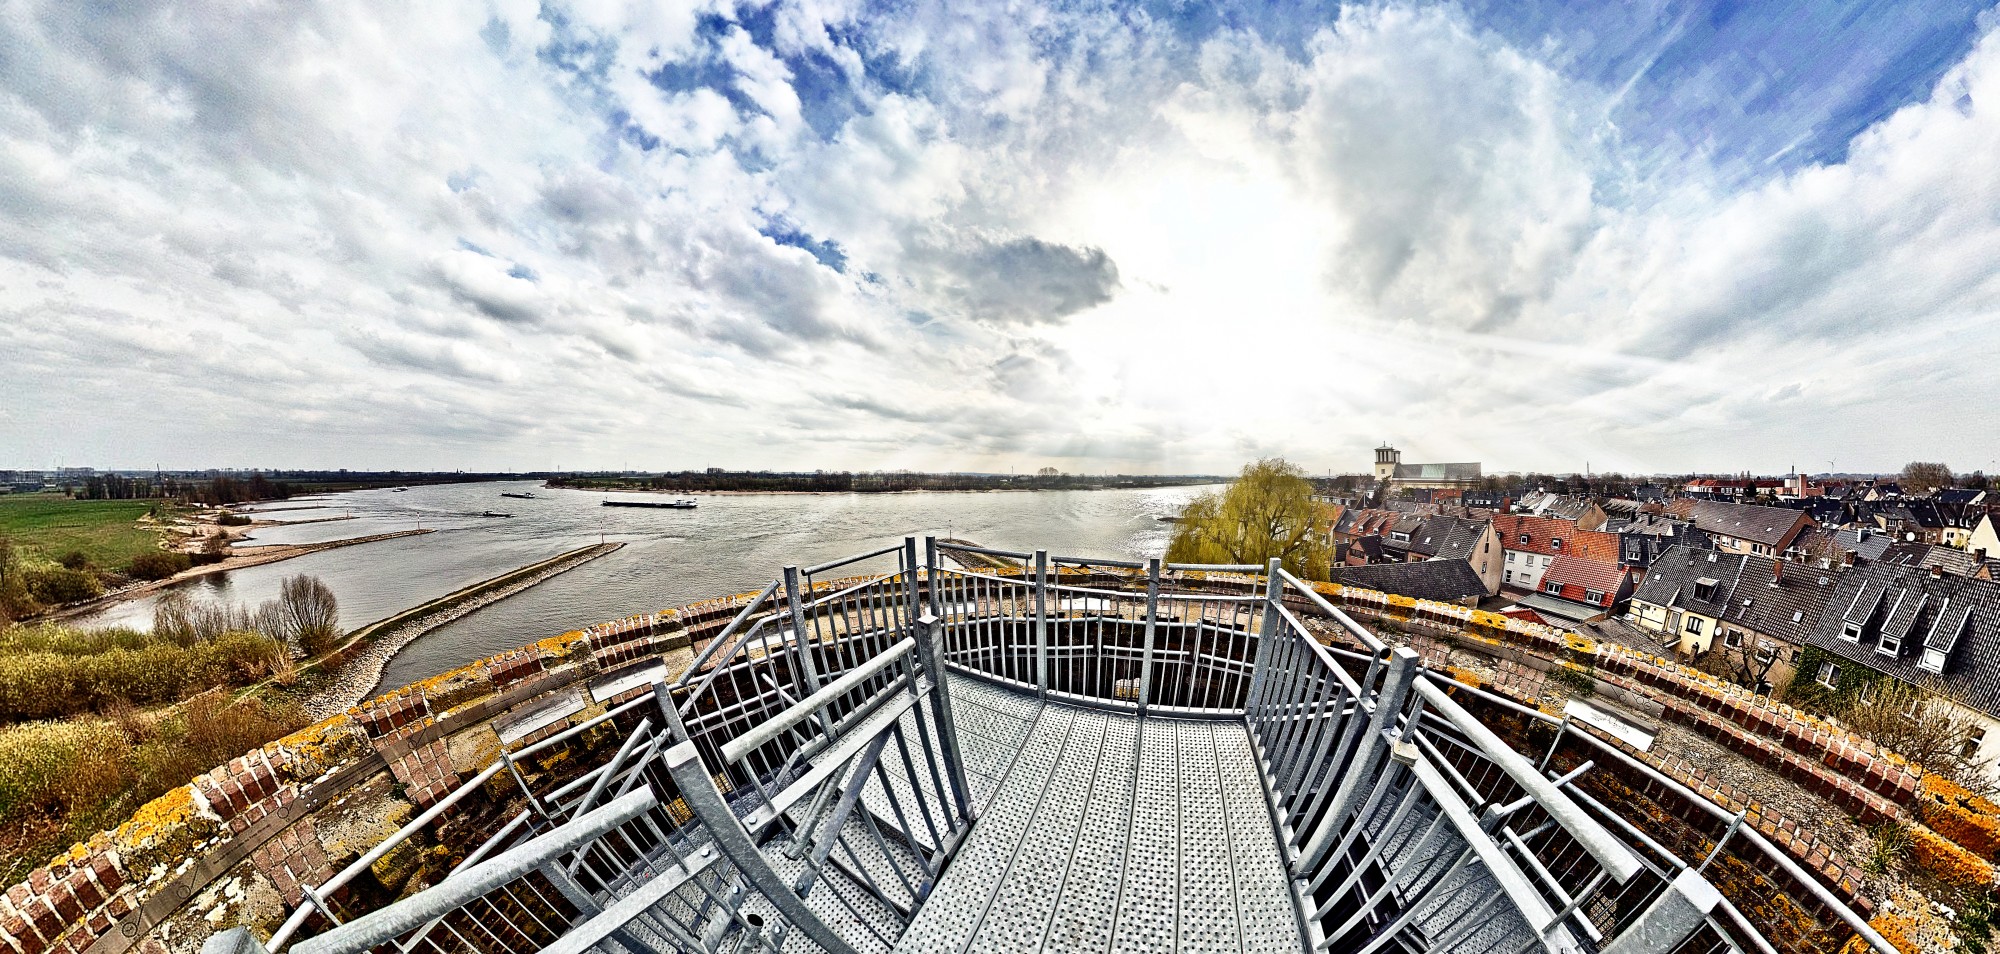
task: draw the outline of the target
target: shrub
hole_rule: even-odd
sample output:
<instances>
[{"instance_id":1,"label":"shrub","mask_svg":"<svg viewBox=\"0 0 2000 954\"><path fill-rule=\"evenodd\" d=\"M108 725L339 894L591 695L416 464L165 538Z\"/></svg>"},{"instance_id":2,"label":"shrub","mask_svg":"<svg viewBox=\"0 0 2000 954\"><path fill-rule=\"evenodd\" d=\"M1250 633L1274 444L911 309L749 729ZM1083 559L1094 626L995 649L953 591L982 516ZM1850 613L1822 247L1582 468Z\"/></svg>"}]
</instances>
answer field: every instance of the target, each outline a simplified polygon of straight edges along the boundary
<instances>
[{"instance_id":1,"label":"shrub","mask_svg":"<svg viewBox=\"0 0 2000 954\"><path fill-rule=\"evenodd\" d=\"M58 561L60 565L68 569L77 570L85 569L91 564L88 556L79 550L72 550L61 557Z\"/></svg>"},{"instance_id":2,"label":"shrub","mask_svg":"<svg viewBox=\"0 0 2000 954\"><path fill-rule=\"evenodd\" d=\"M188 646L156 642L136 649L118 648L78 655L49 652L25 652L0 655L0 720L46 719L102 710L121 699L141 706L175 702L215 686L242 686L268 673L272 654L280 649L270 638L251 632L235 632Z\"/></svg>"},{"instance_id":3,"label":"shrub","mask_svg":"<svg viewBox=\"0 0 2000 954\"><path fill-rule=\"evenodd\" d=\"M25 572L27 593L35 600L43 604L60 605L94 598L102 593L102 586L95 577L86 572L59 566L29 570Z\"/></svg>"},{"instance_id":4,"label":"shrub","mask_svg":"<svg viewBox=\"0 0 2000 954\"><path fill-rule=\"evenodd\" d=\"M252 518L231 512L226 512L217 517L216 523L221 526L246 526L253 522Z\"/></svg>"},{"instance_id":5,"label":"shrub","mask_svg":"<svg viewBox=\"0 0 2000 954\"><path fill-rule=\"evenodd\" d=\"M297 575L283 580L279 597L262 605L258 615L261 630L283 639L308 656L317 656L331 649L342 634L338 625L338 607L333 592L315 576Z\"/></svg>"},{"instance_id":6,"label":"shrub","mask_svg":"<svg viewBox=\"0 0 2000 954\"><path fill-rule=\"evenodd\" d=\"M108 722L71 722L67 723L36 723L0 729L0 818L13 819L59 810L70 812L86 810L104 802L125 786L128 775L123 755L130 750L125 736Z\"/></svg>"},{"instance_id":7,"label":"shrub","mask_svg":"<svg viewBox=\"0 0 2000 954\"><path fill-rule=\"evenodd\" d=\"M166 579L189 568L192 564L188 554L176 552L155 551L140 554L134 557L128 565L127 572L140 579L153 580Z\"/></svg>"}]
</instances>

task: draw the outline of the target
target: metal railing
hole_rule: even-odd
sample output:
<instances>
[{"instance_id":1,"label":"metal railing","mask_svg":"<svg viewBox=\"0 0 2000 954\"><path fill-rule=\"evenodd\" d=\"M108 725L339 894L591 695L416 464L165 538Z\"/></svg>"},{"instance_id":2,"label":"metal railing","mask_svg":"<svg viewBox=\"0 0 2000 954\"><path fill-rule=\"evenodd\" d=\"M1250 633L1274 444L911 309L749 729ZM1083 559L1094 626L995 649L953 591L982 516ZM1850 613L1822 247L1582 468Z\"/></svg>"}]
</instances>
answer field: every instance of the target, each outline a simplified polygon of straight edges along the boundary
<instances>
[{"instance_id":1,"label":"metal railing","mask_svg":"<svg viewBox=\"0 0 2000 954\"><path fill-rule=\"evenodd\" d=\"M1389 645L1280 567L1196 566L1061 557L957 546L1020 568L990 572L944 567L933 539L920 566L914 538L900 545L781 575L744 604L676 678L633 700L503 756L306 897L269 945L306 954L675 950L776 950L792 937L837 954L891 948L945 870L976 817L957 740L946 673L983 679L1046 699L1157 717L1231 719L1246 727L1287 865L1302 939L1316 952L1504 951L1779 954L1703 874L1730 843L1758 853L1811 897L1821 920L1857 934L1885 954L1893 950L1853 912L1747 825L1586 731L1423 668L1412 650ZM419 836L505 771L525 804L431 889L346 920L340 890L399 845ZM1658 784L1708 827L1665 835L1621 815L1603 795L1606 769ZM1474 701L1553 732L1539 765L1509 745L1466 707ZM601 763L566 773L534 768L539 753L581 746ZM891 561L894 570L827 582L830 572Z\"/></svg>"}]
</instances>

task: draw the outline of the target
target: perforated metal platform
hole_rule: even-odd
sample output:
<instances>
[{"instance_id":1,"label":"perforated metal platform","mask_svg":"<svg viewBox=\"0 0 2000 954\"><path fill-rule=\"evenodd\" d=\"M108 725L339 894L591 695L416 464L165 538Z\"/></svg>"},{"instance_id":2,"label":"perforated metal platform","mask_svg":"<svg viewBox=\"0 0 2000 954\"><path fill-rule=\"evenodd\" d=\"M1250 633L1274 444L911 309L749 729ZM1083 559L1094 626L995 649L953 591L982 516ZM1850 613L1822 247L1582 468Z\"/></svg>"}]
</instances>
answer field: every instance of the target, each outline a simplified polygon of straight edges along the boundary
<instances>
[{"instance_id":1,"label":"perforated metal platform","mask_svg":"<svg viewBox=\"0 0 2000 954\"><path fill-rule=\"evenodd\" d=\"M1234 723L1146 718L1053 704L966 678L953 678L950 689L975 790L984 778L996 786L978 797L983 812L960 852L895 949L910 952L1224 952L1234 954L1301 951L1296 919L1244 727Z\"/></svg>"}]
</instances>

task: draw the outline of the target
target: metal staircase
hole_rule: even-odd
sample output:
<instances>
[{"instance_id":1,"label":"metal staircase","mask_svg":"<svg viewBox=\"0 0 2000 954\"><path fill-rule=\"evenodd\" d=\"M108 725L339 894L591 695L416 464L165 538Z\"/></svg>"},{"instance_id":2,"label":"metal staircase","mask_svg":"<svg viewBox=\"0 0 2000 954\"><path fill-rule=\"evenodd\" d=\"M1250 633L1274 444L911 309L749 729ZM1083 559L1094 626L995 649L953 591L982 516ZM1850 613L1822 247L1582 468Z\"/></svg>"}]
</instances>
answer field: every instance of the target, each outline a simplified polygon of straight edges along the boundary
<instances>
[{"instance_id":1,"label":"metal staircase","mask_svg":"<svg viewBox=\"0 0 2000 954\"><path fill-rule=\"evenodd\" d=\"M507 756L390 839L408 839L506 768L528 805L438 885L370 911L343 908L338 894L384 847L314 890L267 946L294 954L763 951L890 952L1519 952L1647 954L1776 951L1700 874L1578 788L1594 761L1560 773L1511 749L1452 695L1478 691L1422 669L1411 650L1390 647L1277 567L1180 567L974 550L1021 567L1011 574L948 569L915 542L784 575L752 599L674 682ZM566 745L600 760L574 777L529 780L523 761ZM1345 631L1347 648L1317 639L1300 612ZM827 585L813 579L888 562L893 568ZM1838 907L1845 927L1889 951L1853 912ZM237 933L212 940L217 949L262 946Z\"/></svg>"}]
</instances>

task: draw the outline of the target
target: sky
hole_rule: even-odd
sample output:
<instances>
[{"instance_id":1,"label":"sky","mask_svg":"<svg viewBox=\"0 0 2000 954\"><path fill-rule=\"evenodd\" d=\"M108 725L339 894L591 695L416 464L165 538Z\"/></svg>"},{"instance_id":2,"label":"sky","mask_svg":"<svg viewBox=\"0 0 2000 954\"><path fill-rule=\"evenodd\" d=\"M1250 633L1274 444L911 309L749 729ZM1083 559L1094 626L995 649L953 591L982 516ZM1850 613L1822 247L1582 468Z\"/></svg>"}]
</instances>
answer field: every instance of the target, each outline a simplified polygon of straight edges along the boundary
<instances>
[{"instance_id":1,"label":"sky","mask_svg":"<svg viewBox=\"0 0 2000 954\"><path fill-rule=\"evenodd\" d=\"M2000 473L2000 12L1965 2L1302 4L778 1L774 2L152 3L0 1L0 467L325 467L483 470L748 468L1217 473L1275 454L1318 472L1364 472L1385 440L1416 462L1482 460L1490 471L1864 471L1924 458Z\"/></svg>"}]
</instances>

